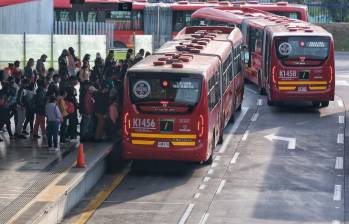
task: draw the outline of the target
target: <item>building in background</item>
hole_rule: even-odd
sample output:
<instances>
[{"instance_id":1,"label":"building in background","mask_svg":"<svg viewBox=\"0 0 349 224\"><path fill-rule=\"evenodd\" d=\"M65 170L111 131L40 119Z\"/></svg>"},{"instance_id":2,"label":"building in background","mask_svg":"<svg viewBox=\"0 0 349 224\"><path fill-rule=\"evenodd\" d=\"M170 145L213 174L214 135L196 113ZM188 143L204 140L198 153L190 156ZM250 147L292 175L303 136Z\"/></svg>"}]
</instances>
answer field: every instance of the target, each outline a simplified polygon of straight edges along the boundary
<instances>
[{"instance_id":1,"label":"building in background","mask_svg":"<svg viewBox=\"0 0 349 224\"><path fill-rule=\"evenodd\" d=\"M25 33L30 34L51 34L53 31L54 11L53 2L55 0L0 0L0 34L21 34Z\"/></svg>"}]
</instances>

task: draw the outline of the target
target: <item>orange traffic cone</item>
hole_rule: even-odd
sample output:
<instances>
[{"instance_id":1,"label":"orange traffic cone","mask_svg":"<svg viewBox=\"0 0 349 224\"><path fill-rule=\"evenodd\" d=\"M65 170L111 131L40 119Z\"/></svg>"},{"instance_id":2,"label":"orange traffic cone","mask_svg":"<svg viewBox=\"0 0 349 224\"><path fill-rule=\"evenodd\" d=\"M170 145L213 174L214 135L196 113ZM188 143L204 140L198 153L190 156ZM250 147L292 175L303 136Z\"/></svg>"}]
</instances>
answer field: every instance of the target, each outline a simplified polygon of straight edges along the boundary
<instances>
[{"instance_id":1,"label":"orange traffic cone","mask_svg":"<svg viewBox=\"0 0 349 224\"><path fill-rule=\"evenodd\" d=\"M80 143L78 148L78 152L76 164L76 168L85 168L86 166L86 164L84 154L83 144Z\"/></svg>"}]
</instances>

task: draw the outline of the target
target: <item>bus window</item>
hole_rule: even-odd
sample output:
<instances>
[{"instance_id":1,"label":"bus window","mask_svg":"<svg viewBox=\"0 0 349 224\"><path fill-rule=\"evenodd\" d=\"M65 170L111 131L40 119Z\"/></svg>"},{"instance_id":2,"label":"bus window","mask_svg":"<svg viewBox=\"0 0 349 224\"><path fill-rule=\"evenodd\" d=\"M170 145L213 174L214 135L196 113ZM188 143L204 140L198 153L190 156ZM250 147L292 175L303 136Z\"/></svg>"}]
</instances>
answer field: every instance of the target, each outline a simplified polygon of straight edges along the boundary
<instances>
[{"instance_id":1,"label":"bus window","mask_svg":"<svg viewBox=\"0 0 349 224\"><path fill-rule=\"evenodd\" d=\"M229 55L225 61L224 60L223 67L223 92L225 92L225 91L229 85L231 80L232 80L231 76L232 72L232 63L231 54L229 54Z\"/></svg>"},{"instance_id":2,"label":"bus window","mask_svg":"<svg viewBox=\"0 0 349 224\"><path fill-rule=\"evenodd\" d=\"M280 37L276 38L276 50L278 58L282 60L299 60L300 57L304 57L305 60L309 59L312 60L318 60L322 61L326 59L329 53L330 39L323 37L299 37L291 36L289 37Z\"/></svg>"},{"instance_id":3,"label":"bus window","mask_svg":"<svg viewBox=\"0 0 349 224\"><path fill-rule=\"evenodd\" d=\"M132 25L131 16L132 12L130 11L111 11L107 13L107 17L106 21L109 22L113 22L115 25L115 29L118 30L130 30L132 29Z\"/></svg>"},{"instance_id":4,"label":"bus window","mask_svg":"<svg viewBox=\"0 0 349 224\"><path fill-rule=\"evenodd\" d=\"M154 74L150 76L148 75L138 73L136 74L131 74L129 79L130 87L130 94L132 103L138 103L154 101L156 102L163 101L168 101L174 103L186 104L187 105L192 106L196 105L199 101L201 94L201 78L191 77L188 75L173 75L170 73L166 74L162 73L158 75Z\"/></svg>"},{"instance_id":5,"label":"bus window","mask_svg":"<svg viewBox=\"0 0 349 224\"><path fill-rule=\"evenodd\" d=\"M142 10L136 10L138 11L133 11L133 29L136 30L143 30L144 18L144 11Z\"/></svg>"},{"instance_id":6,"label":"bus window","mask_svg":"<svg viewBox=\"0 0 349 224\"><path fill-rule=\"evenodd\" d=\"M97 12L95 11L91 11L87 12L87 22L96 22Z\"/></svg>"},{"instance_id":7,"label":"bus window","mask_svg":"<svg viewBox=\"0 0 349 224\"><path fill-rule=\"evenodd\" d=\"M301 17L300 13L296 12L287 12L273 11L272 13L276 14L277 15L283 16L293 19L301 19Z\"/></svg>"},{"instance_id":8,"label":"bus window","mask_svg":"<svg viewBox=\"0 0 349 224\"><path fill-rule=\"evenodd\" d=\"M185 27L190 25L191 17L191 13L192 15L193 11L174 11L173 14L173 29L171 29L175 32L177 32L181 30Z\"/></svg>"},{"instance_id":9,"label":"bus window","mask_svg":"<svg viewBox=\"0 0 349 224\"><path fill-rule=\"evenodd\" d=\"M76 11L75 14L75 21L78 22L84 22L85 21L84 18L84 12L82 11Z\"/></svg>"},{"instance_id":10,"label":"bus window","mask_svg":"<svg viewBox=\"0 0 349 224\"><path fill-rule=\"evenodd\" d=\"M233 60L234 66L234 76L238 75L241 71L242 70L241 59L241 44L239 45L235 48L234 49L234 62Z\"/></svg>"},{"instance_id":11,"label":"bus window","mask_svg":"<svg viewBox=\"0 0 349 224\"><path fill-rule=\"evenodd\" d=\"M57 10L55 14L55 21L70 21L69 12L68 10Z\"/></svg>"},{"instance_id":12,"label":"bus window","mask_svg":"<svg viewBox=\"0 0 349 224\"><path fill-rule=\"evenodd\" d=\"M216 105L218 103L221 96L220 95L219 77L219 72L217 71L214 76L211 77L208 81L208 90L209 88L208 98L209 110L212 111Z\"/></svg>"}]
</instances>

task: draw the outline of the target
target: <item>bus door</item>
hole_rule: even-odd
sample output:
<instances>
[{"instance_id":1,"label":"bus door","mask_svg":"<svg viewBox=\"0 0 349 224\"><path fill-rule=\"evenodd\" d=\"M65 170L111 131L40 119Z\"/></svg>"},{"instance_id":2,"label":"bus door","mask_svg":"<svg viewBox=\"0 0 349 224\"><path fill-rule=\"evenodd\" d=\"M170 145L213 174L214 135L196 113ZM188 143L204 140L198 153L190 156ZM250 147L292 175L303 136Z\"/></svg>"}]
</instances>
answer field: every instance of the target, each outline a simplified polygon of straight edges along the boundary
<instances>
[{"instance_id":1,"label":"bus door","mask_svg":"<svg viewBox=\"0 0 349 224\"><path fill-rule=\"evenodd\" d=\"M270 64L271 56L271 52L270 47L271 49L271 43L269 34L265 31L264 30L263 41L263 64L262 75L264 86L267 92L269 92L270 84L271 86L271 62Z\"/></svg>"}]
</instances>

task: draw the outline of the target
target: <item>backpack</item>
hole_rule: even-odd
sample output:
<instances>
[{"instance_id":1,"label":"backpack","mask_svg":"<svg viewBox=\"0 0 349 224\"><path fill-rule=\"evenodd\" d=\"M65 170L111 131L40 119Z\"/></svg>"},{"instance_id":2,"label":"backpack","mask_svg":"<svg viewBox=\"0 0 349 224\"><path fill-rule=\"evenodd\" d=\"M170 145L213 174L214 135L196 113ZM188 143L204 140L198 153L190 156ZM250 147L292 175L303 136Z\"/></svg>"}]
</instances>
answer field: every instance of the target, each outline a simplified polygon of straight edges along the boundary
<instances>
[{"instance_id":1,"label":"backpack","mask_svg":"<svg viewBox=\"0 0 349 224\"><path fill-rule=\"evenodd\" d=\"M69 101L65 101L65 103L67 107L66 109L69 114L71 114L75 112L75 108L73 103Z\"/></svg>"}]
</instances>

